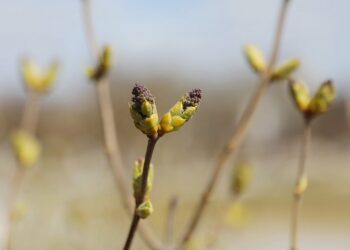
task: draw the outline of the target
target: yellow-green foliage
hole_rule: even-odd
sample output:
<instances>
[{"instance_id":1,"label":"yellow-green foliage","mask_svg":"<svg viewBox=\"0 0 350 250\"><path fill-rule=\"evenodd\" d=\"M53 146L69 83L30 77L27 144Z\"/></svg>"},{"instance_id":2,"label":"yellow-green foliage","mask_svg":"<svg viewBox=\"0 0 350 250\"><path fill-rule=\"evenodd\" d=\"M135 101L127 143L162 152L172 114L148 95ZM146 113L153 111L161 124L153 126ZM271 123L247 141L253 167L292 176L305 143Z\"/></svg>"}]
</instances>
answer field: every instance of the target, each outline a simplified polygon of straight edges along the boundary
<instances>
[{"instance_id":1,"label":"yellow-green foliage","mask_svg":"<svg viewBox=\"0 0 350 250\"><path fill-rule=\"evenodd\" d=\"M16 155L19 162L23 167L29 167L35 164L40 156L41 148L40 144L36 138L30 134L24 131L16 131L12 136L12 144L13 150Z\"/></svg>"},{"instance_id":2,"label":"yellow-green foliage","mask_svg":"<svg viewBox=\"0 0 350 250\"><path fill-rule=\"evenodd\" d=\"M246 191L247 187L250 185L252 177L252 169L251 165L247 162L246 161L242 161L237 164L234 169L232 180L232 190L234 194L240 194Z\"/></svg>"},{"instance_id":3,"label":"yellow-green foliage","mask_svg":"<svg viewBox=\"0 0 350 250\"><path fill-rule=\"evenodd\" d=\"M245 54L247 61L251 67L255 72L259 73L263 72L266 68L266 63L263 54L259 48L254 45L247 45L244 49Z\"/></svg>"},{"instance_id":4,"label":"yellow-green foliage","mask_svg":"<svg viewBox=\"0 0 350 250\"><path fill-rule=\"evenodd\" d=\"M52 88L53 84L57 77L58 69L58 64L56 63L51 64L51 66L43 73L37 65L33 62L29 60L25 60L22 65L22 73L24 81L27 87L28 88L34 91L43 92L47 91Z\"/></svg>"},{"instance_id":5,"label":"yellow-green foliage","mask_svg":"<svg viewBox=\"0 0 350 250\"><path fill-rule=\"evenodd\" d=\"M133 174L133 184L134 198L137 199L140 197L142 182L142 177L144 165L144 160L138 159L140 160L135 161L134 165ZM149 199L149 196L153 186L153 173L154 169L153 164L150 164L150 167L148 175L146 190L145 197L145 201Z\"/></svg>"},{"instance_id":6,"label":"yellow-green foliage","mask_svg":"<svg viewBox=\"0 0 350 250\"><path fill-rule=\"evenodd\" d=\"M291 81L289 87L290 85L290 91L292 95L293 100L299 111L303 113L309 117L313 117L327 111L334 100L336 95L335 90L331 81L327 81L322 84L317 91L315 95L311 97L307 88L304 84L296 81Z\"/></svg>"},{"instance_id":7,"label":"yellow-green foliage","mask_svg":"<svg viewBox=\"0 0 350 250\"><path fill-rule=\"evenodd\" d=\"M271 76L271 81L276 81L283 80L289 77L295 70L299 68L300 64L300 61L297 59L289 59L284 63L276 68L273 72Z\"/></svg>"},{"instance_id":8,"label":"yellow-green foliage","mask_svg":"<svg viewBox=\"0 0 350 250\"><path fill-rule=\"evenodd\" d=\"M88 77L92 80L97 81L101 79L106 76L109 72L111 68L112 64L112 50L110 46L105 46L99 56L97 64L94 68L88 68L87 73Z\"/></svg>"}]
</instances>

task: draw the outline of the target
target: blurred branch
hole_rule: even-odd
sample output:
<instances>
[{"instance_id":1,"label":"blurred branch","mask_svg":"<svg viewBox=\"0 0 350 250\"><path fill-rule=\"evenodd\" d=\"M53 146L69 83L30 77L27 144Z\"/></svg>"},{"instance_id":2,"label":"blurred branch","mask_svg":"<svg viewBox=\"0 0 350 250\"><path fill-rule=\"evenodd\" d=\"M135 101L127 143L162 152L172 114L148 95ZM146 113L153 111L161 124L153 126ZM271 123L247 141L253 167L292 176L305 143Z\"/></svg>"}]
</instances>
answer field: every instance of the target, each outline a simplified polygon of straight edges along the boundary
<instances>
[{"instance_id":1,"label":"blurred branch","mask_svg":"<svg viewBox=\"0 0 350 250\"><path fill-rule=\"evenodd\" d=\"M170 245L172 244L174 232L174 226L175 212L177 207L178 201L177 197L175 196L173 196L170 200L168 205L168 209L165 227L165 244Z\"/></svg>"},{"instance_id":2,"label":"blurred branch","mask_svg":"<svg viewBox=\"0 0 350 250\"><path fill-rule=\"evenodd\" d=\"M306 162L308 151L309 146L311 138L311 130L310 121L306 119L304 126L303 133L303 137L300 156L296 184L292 209L291 228L291 250L297 250L297 237L298 231L299 217L301 205L301 201L303 193L305 190L307 185L306 172Z\"/></svg>"},{"instance_id":3,"label":"blurred branch","mask_svg":"<svg viewBox=\"0 0 350 250\"><path fill-rule=\"evenodd\" d=\"M97 96L99 104L101 118L102 122L105 146L106 151L110 166L113 172L113 175L121 197L122 203L129 215L132 216L133 212L133 198L131 192L128 187L122 163L120 151L119 149L114 116L113 113L113 106L110 91L110 81L106 76L96 83ZM87 38L89 44L91 57L96 59L98 56L98 51L96 38L92 23L91 0L82 0L83 15ZM140 226L140 233L142 238L151 249L161 249L161 244L155 237L152 231L147 224L143 223Z\"/></svg>"},{"instance_id":4,"label":"blurred branch","mask_svg":"<svg viewBox=\"0 0 350 250\"><path fill-rule=\"evenodd\" d=\"M39 106L40 101L40 97L41 97L39 92L28 89L26 102L25 104L21 122L21 129L29 133L34 135L36 130L39 116L39 112L40 104Z\"/></svg>"},{"instance_id":5,"label":"blurred branch","mask_svg":"<svg viewBox=\"0 0 350 250\"><path fill-rule=\"evenodd\" d=\"M279 15L274 41L273 43L271 57L267 68L260 76L260 83L256 90L255 94L251 97L250 101L238 123L236 130L222 150L214 167L214 171L196 208L192 218L191 219L188 227L182 239L181 240L180 247L182 247L189 241L199 222L207 205L226 163L230 157L241 144L251 123L252 118L264 93L269 85L272 71L279 54L280 47L283 30L288 7L290 0L283 0Z\"/></svg>"},{"instance_id":6,"label":"blurred branch","mask_svg":"<svg viewBox=\"0 0 350 250\"><path fill-rule=\"evenodd\" d=\"M19 195L22 183L25 176L26 170L23 166L20 166L21 163L18 160L18 166L15 171L13 178L11 181L11 185L8 203L7 218L7 227L5 230L5 249L10 250L12 241L12 234L14 223L12 219L12 215L16 205L16 201ZM29 89L27 91L27 95L21 119L20 130L27 132L29 134L34 136L36 131L39 115L40 93Z\"/></svg>"}]
</instances>

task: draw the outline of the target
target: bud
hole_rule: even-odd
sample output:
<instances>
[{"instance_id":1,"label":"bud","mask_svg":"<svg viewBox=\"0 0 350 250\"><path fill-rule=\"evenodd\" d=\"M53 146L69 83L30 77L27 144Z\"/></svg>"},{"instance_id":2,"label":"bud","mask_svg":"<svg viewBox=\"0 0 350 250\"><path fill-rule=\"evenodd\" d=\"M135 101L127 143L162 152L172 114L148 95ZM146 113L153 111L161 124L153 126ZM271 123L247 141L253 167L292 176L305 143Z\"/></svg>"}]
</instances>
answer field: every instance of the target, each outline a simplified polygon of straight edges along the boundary
<instances>
[{"instance_id":1,"label":"bud","mask_svg":"<svg viewBox=\"0 0 350 250\"><path fill-rule=\"evenodd\" d=\"M299 110L304 113L305 117L309 119L314 117L316 115L326 112L335 98L336 93L334 88L332 82L328 80L321 85L314 96L311 98L306 87L300 83L292 81L290 83L290 87L293 98Z\"/></svg>"},{"instance_id":2,"label":"bud","mask_svg":"<svg viewBox=\"0 0 350 250\"><path fill-rule=\"evenodd\" d=\"M260 73L264 71L266 67L266 65L264 57L261 51L256 46L252 45L249 45L244 48L244 52L246 57L249 64L255 72Z\"/></svg>"},{"instance_id":3,"label":"bud","mask_svg":"<svg viewBox=\"0 0 350 250\"><path fill-rule=\"evenodd\" d=\"M308 184L308 179L306 175L303 175L298 181L295 187L294 193L296 196L300 196L301 195L306 191Z\"/></svg>"},{"instance_id":4,"label":"bud","mask_svg":"<svg viewBox=\"0 0 350 250\"><path fill-rule=\"evenodd\" d=\"M202 95L202 91L199 89L193 89L193 90L184 95L168 112L164 114L160 123L160 130L161 128L160 134L163 134L178 130L181 127L192 117L197 110L199 106L201 99Z\"/></svg>"},{"instance_id":5,"label":"bud","mask_svg":"<svg viewBox=\"0 0 350 250\"><path fill-rule=\"evenodd\" d=\"M12 139L12 146L18 160L23 167L29 167L35 164L37 161L39 157L41 151L41 147L39 143L35 137L28 133L24 131L18 131L13 134Z\"/></svg>"},{"instance_id":6,"label":"bud","mask_svg":"<svg viewBox=\"0 0 350 250\"><path fill-rule=\"evenodd\" d=\"M233 193L237 195L241 194L246 191L247 188L251 182L252 176L252 169L251 165L247 162L240 162L234 169L232 181L232 189Z\"/></svg>"},{"instance_id":7,"label":"bud","mask_svg":"<svg viewBox=\"0 0 350 250\"><path fill-rule=\"evenodd\" d=\"M302 112L307 112L310 102L311 99L307 86L303 84L300 82L294 81L290 81L289 88L290 86L290 92L292 96L294 102L298 109Z\"/></svg>"},{"instance_id":8,"label":"bud","mask_svg":"<svg viewBox=\"0 0 350 250\"><path fill-rule=\"evenodd\" d=\"M134 165L133 174L133 186L134 196L135 200L138 200L141 194L142 180L142 176L144 164L144 160L138 159L140 160L135 161ZM147 200L149 199L150 192L152 188L153 184L153 164L150 164L150 168L149 170L147 183L145 197L144 199Z\"/></svg>"},{"instance_id":9,"label":"bud","mask_svg":"<svg viewBox=\"0 0 350 250\"><path fill-rule=\"evenodd\" d=\"M147 200L138 206L136 210L136 213L140 218L145 219L150 216L153 212L154 211L153 206L150 200Z\"/></svg>"},{"instance_id":10,"label":"bud","mask_svg":"<svg viewBox=\"0 0 350 250\"><path fill-rule=\"evenodd\" d=\"M136 84L132 91L132 105L129 104L129 109L135 125L140 131L149 136L156 135L158 130L159 124L158 119L158 115L155 102L155 99L151 93L147 88L142 85Z\"/></svg>"},{"instance_id":11,"label":"bud","mask_svg":"<svg viewBox=\"0 0 350 250\"><path fill-rule=\"evenodd\" d=\"M336 94L334 87L331 81L329 80L328 80L321 85L315 95L311 100L310 104L309 105L309 112L312 114L320 114L326 112L335 98Z\"/></svg>"},{"instance_id":12,"label":"bud","mask_svg":"<svg viewBox=\"0 0 350 250\"><path fill-rule=\"evenodd\" d=\"M23 78L27 87L28 88L35 91L41 92L45 92L49 90L53 85L53 84L57 77L58 69L58 63L52 63L45 73L42 73L38 66L33 62L29 60L25 60L22 65L22 70Z\"/></svg>"},{"instance_id":13,"label":"bud","mask_svg":"<svg viewBox=\"0 0 350 250\"><path fill-rule=\"evenodd\" d=\"M300 64L300 61L297 59L289 59L289 60L274 70L274 71L271 76L271 81L276 81L283 80L290 76L295 70L299 68Z\"/></svg>"},{"instance_id":14,"label":"bud","mask_svg":"<svg viewBox=\"0 0 350 250\"><path fill-rule=\"evenodd\" d=\"M22 202L20 203L16 203L12 211L11 212L11 221L17 222L21 220L21 219L25 217L28 211L27 205Z\"/></svg>"},{"instance_id":15,"label":"bud","mask_svg":"<svg viewBox=\"0 0 350 250\"><path fill-rule=\"evenodd\" d=\"M105 46L103 49L102 53L99 56L98 62L95 68L89 68L87 71L88 76L91 80L96 81L98 81L104 77L108 74L111 68L112 64L112 51L110 46Z\"/></svg>"}]
</instances>

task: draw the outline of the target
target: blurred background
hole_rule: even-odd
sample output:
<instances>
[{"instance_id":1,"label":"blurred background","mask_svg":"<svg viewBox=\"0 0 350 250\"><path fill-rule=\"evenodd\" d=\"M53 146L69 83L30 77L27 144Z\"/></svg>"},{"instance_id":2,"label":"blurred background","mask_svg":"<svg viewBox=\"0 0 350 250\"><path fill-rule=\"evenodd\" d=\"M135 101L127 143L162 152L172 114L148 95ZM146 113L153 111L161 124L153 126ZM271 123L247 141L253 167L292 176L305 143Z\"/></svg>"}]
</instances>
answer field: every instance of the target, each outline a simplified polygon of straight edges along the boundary
<instances>
[{"instance_id":1,"label":"blurred background","mask_svg":"<svg viewBox=\"0 0 350 250\"><path fill-rule=\"evenodd\" d=\"M94 25L100 46L109 43L114 49L114 64L111 78L117 128L124 165L129 177L135 159L144 155L147 139L135 128L128 112L131 88L136 83L144 83L157 98L158 113L164 113L183 94L193 88L202 88L205 94L198 114L180 131L169 135L160 141L153 159L156 169L154 190L151 195L156 211L149 220L159 234L163 234L168 201L175 194L179 199L176 220L175 237L181 235L195 203L199 198L217 156L227 139L232 134L239 117L258 83L258 79L246 63L241 48L248 43L257 44L268 56L281 0L235 0L125 1L100 0L92 1ZM25 204L26 214L13 228L13 249L24 250L122 249L129 223L121 205L103 148L101 126L94 86L85 76L85 68L94 63L89 56L82 18L81 1L63 0L59 1L17 0L0 2L0 119L0 222L5 220L5 205L12 176L17 166L9 142L9 135L18 126L25 99L25 92L19 67L22 57L30 57L43 66L58 58L61 66L55 88L42 101L38 136L43 145L43 155L38 164L26 174L18 202ZM313 91L323 81L330 78L334 81L338 95L330 111L315 121L309 159L307 165L310 184L303 203L300 231L300 248L305 249L327 249L350 250L350 187L349 148L350 99L349 95L350 39L346 26L350 21L350 2L345 0L295 1L291 3L284 34L279 64L292 56L302 60L302 68L295 75L306 81ZM288 249L291 196L296 174L302 127L302 119L292 104L285 83L281 82L272 86L262 101L247 137L237 154L230 160L211 204L194 240L197 249L232 249L248 250L263 249ZM238 161L248 161L253 167L254 177L248 191L242 198L238 214L232 216L232 193L230 189L230 178L233 167ZM134 249L146 249L138 236Z\"/></svg>"}]
</instances>

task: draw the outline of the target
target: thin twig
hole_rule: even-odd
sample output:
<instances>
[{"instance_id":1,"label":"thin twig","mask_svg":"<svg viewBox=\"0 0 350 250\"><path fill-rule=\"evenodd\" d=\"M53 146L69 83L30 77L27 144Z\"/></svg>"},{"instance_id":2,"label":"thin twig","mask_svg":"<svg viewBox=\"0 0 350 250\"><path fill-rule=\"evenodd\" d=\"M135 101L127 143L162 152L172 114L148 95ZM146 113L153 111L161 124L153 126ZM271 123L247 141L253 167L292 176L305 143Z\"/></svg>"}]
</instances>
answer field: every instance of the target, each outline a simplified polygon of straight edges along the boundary
<instances>
[{"instance_id":1,"label":"thin twig","mask_svg":"<svg viewBox=\"0 0 350 250\"><path fill-rule=\"evenodd\" d=\"M133 198L130 190L128 187L122 162L118 141L113 111L113 106L110 91L110 81L108 77L100 79L96 84L97 96L99 104L101 118L102 122L105 147L113 175L120 194L123 206L131 217L133 214ZM83 16L87 38L89 45L91 57L95 59L98 55L98 48L96 38L93 27L91 5L91 0L82 0ZM155 238L154 234L150 227L145 223L140 224L140 232L141 236L147 245L153 250L162 249L162 245L159 240Z\"/></svg>"},{"instance_id":2,"label":"thin twig","mask_svg":"<svg viewBox=\"0 0 350 250\"><path fill-rule=\"evenodd\" d=\"M300 155L297 177L296 186L300 183L302 178L305 177L306 173L306 163L308 151L309 146L311 137L311 130L310 121L306 119L304 126L303 133L303 137ZM298 231L299 217L301 206L302 192L300 193L294 193L293 205L292 205L291 228L291 250L297 250L297 242L298 244L297 237Z\"/></svg>"},{"instance_id":3,"label":"thin twig","mask_svg":"<svg viewBox=\"0 0 350 250\"><path fill-rule=\"evenodd\" d=\"M125 250L129 250L131 246L135 234L137 230L138 225L141 218L137 213L136 210L140 204L141 205L144 202L145 196L147 190L147 186L148 178L150 167L152 157L155 146L159 138L158 136L154 137L149 138L145 156L145 159L142 174L141 185L141 189L140 193L137 198L136 196L135 208L133 218L128 235L128 236L123 249Z\"/></svg>"},{"instance_id":4,"label":"thin twig","mask_svg":"<svg viewBox=\"0 0 350 250\"><path fill-rule=\"evenodd\" d=\"M173 196L170 200L168 206L167 216L165 226L165 234L164 238L166 246L167 245L171 245L173 240L174 231L174 227L175 211L177 207L178 201L177 197L175 196Z\"/></svg>"},{"instance_id":5,"label":"thin twig","mask_svg":"<svg viewBox=\"0 0 350 250\"><path fill-rule=\"evenodd\" d=\"M26 102L24 108L21 121L20 128L30 134L34 135L36 130L39 117L40 105L39 106L41 95L39 92L28 89L27 92Z\"/></svg>"},{"instance_id":6,"label":"thin twig","mask_svg":"<svg viewBox=\"0 0 350 250\"><path fill-rule=\"evenodd\" d=\"M15 171L14 177L11 181L11 185L8 203L8 208L7 227L5 235L5 242L6 250L10 250L11 249L13 225L12 216L20 191L26 171L18 161L18 165ZM36 131L39 115L40 93L32 90L28 89L26 100L23 111L21 121L20 130L24 131L34 136Z\"/></svg>"},{"instance_id":7,"label":"thin twig","mask_svg":"<svg viewBox=\"0 0 350 250\"><path fill-rule=\"evenodd\" d=\"M271 73L278 57L287 10L289 5L290 0L284 0L282 4L278 20L274 41L273 43L271 57L267 69L260 75L260 83L255 93L252 97L240 120L234 133L219 155L218 160L214 168L214 171L207 185L199 203L196 208L192 218L191 217L190 223L180 243L180 248L186 244L190 239L206 207L226 163L230 157L240 145L243 140L250 125L253 115L257 109L260 100L269 85Z\"/></svg>"}]
</instances>

